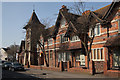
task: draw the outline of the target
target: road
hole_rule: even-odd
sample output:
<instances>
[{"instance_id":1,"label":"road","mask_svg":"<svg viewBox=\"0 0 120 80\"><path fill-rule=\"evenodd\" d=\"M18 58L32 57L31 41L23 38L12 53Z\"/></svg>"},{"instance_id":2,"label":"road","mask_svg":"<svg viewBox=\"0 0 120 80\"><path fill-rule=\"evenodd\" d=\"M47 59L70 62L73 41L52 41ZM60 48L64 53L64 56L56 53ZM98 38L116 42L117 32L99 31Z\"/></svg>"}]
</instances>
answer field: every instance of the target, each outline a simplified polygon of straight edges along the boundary
<instances>
[{"instance_id":1,"label":"road","mask_svg":"<svg viewBox=\"0 0 120 80\"><path fill-rule=\"evenodd\" d=\"M28 80L39 80L44 79L42 80L47 79L53 79L51 80L56 79L54 80L59 79L65 79L65 80L69 78L70 79L68 80L73 79L75 78L79 80L81 78L84 80L84 77L86 79L93 80L93 78L97 80L101 79L104 80L104 79L107 80L118 80L118 79L107 77L102 74L91 75L87 74L77 73L61 72L50 71L46 70L31 69L26 69L26 71L19 71L11 72L13 71L4 70L2 71L2 75L3 79L1 80L11 80L9 79L14 80L25 80L23 79Z\"/></svg>"}]
</instances>

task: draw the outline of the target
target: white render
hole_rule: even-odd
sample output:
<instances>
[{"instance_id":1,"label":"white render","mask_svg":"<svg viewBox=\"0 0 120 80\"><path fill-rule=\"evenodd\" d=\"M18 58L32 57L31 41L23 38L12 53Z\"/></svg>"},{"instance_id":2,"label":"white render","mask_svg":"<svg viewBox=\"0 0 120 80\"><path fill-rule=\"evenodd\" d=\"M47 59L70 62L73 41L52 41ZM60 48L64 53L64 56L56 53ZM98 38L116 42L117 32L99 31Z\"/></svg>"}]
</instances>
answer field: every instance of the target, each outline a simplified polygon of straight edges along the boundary
<instances>
[{"instance_id":1,"label":"white render","mask_svg":"<svg viewBox=\"0 0 120 80\"><path fill-rule=\"evenodd\" d=\"M5 58L8 58L7 52L2 48L0 50L0 60L5 60Z\"/></svg>"}]
</instances>

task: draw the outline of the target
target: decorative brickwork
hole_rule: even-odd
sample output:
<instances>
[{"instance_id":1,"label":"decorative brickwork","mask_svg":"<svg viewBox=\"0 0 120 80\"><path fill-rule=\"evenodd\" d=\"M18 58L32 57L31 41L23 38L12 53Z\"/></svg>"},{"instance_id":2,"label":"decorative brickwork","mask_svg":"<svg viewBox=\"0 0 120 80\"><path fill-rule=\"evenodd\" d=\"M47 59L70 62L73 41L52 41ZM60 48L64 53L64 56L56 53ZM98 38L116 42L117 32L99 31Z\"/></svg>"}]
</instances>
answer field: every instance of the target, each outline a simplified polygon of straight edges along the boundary
<instances>
[{"instance_id":1,"label":"decorative brickwork","mask_svg":"<svg viewBox=\"0 0 120 80\"><path fill-rule=\"evenodd\" d=\"M102 73L104 69L104 61L94 61L94 63L95 73Z\"/></svg>"}]
</instances>

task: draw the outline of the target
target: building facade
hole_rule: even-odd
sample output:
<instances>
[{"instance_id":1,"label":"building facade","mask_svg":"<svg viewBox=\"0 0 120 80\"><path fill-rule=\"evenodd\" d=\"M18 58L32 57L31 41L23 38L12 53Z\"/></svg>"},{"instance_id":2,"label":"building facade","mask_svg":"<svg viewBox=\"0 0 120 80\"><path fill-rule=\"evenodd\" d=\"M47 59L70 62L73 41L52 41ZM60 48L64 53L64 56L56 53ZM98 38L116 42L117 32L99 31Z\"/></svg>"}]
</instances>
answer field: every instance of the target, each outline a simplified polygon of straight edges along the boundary
<instances>
[{"instance_id":1,"label":"building facade","mask_svg":"<svg viewBox=\"0 0 120 80\"><path fill-rule=\"evenodd\" d=\"M114 74L115 72L118 77L120 74L120 53L119 49L120 43L119 45L120 36L119 38L120 26L120 2L112 2L111 4L95 11L88 11L86 12L82 15L78 15L70 13L69 13L67 8L63 5L59 12L55 26L51 27L47 29L49 31L47 35L46 36L48 37L45 41L42 35L39 35L39 41L41 45L41 42L44 46L44 48L42 50L40 45L35 44L37 52L38 53L36 58L38 65L44 65L41 67L45 67L47 62L48 66L46 67L50 68L54 68L52 69L58 68L62 71L64 70L70 72L83 72L92 74L99 73L104 73L106 76L111 70L111 74ZM88 33L87 33L90 38L93 38L93 32L95 36L93 40L91 48L90 47L90 42L88 39L87 42L88 50L91 49L91 51L88 56L86 53L82 43L78 35L72 35L66 36L68 33L68 31L70 35L74 30L76 27L73 28L71 32L70 29L70 24L72 24L72 26L76 24L76 22L84 20L85 19L80 17L84 15L85 14L89 14L92 21L90 22L94 22L95 20L96 25L93 31L92 32L90 27L88 30ZM25 43L27 47L27 33L26 35L26 41ZM80 36L84 38L84 34ZM67 15L63 12L68 12ZM26 32L28 29L30 28L26 28ZM28 45L31 46L32 46L32 44ZM36 41L32 40L30 41L34 41L34 42ZM30 60L33 61L35 60Z\"/></svg>"}]
</instances>

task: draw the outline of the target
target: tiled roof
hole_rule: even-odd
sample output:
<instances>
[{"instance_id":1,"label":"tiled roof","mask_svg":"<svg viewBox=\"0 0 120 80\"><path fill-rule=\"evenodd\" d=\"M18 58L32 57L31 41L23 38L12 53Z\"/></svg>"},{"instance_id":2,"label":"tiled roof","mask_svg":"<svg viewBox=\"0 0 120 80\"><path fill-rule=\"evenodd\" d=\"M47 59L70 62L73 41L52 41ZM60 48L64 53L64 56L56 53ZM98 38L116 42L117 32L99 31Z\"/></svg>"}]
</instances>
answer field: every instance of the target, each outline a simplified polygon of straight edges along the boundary
<instances>
[{"instance_id":1,"label":"tiled roof","mask_svg":"<svg viewBox=\"0 0 120 80\"><path fill-rule=\"evenodd\" d=\"M26 29L31 26L28 25L39 24L40 26L44 26L45 25L41 24L34 10L32 14L32 15L29 21L25 27L23 28Z\"/></svg>"},{"instance_id":2,"label":"tiled roof","mask_svg":"<svg viewBox=\"0 0 120 80\"><path fill-rule=\"evenodd\" d=\"M34 10L32 14L32 15L28 23L28 24L35 23L40 23L38 18Z\"/></svg>"},{"instance_id":3,"label":"tiled roof","mask_svg":"<svg viewBox=\"0 0 120 80\"><path fill-rule=\"evenodd\" d=\"M48 28L47 30L49 31L48 36L52 36L54 29L55 26L53 24L53 26Z\"/></svg>"},{"instance_id":4,"label":"tiled roof","mask_svg":"<svg viewBox=\"0 0 120 80\"><path fill-rule=\"evenodd\" d=\"M110 5L108 5L99 9L94 11L96 15L100 18L102 18L107 12L110 7L111 3Z\"/></svg>"}]
</instances>

